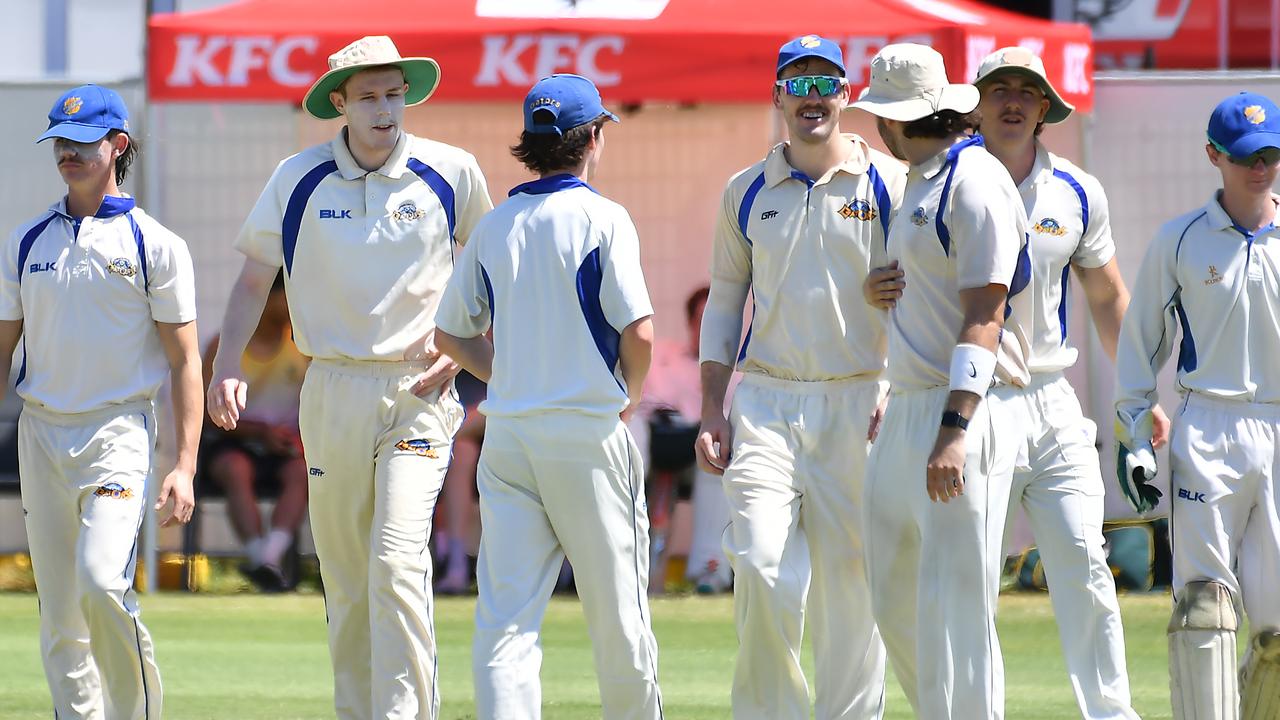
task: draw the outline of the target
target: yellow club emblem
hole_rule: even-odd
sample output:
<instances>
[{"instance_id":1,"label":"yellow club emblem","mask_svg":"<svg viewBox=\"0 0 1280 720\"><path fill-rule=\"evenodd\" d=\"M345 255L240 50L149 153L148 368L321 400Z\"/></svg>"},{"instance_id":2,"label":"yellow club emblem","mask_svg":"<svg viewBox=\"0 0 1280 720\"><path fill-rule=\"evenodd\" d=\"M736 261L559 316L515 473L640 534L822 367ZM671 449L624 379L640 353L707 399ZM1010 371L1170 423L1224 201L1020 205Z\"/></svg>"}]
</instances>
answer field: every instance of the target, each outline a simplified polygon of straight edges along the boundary
<instances>
[{"instance_id":1,"label":"yellow club emblem","mask_svg":"<svg viewBox=\"0 0 1280 720\"><path fill-rule=\"evenodd\" d=\"M1245 108L1243 112L1245 116L1251 124L1258 125L1266 121L1266 111L1259 105L1252 105Z\"/></svg>"},{"instance_id":2,"label":"yellow club emblem","mask_svg":"<svg viewBox=\"0 0 1280 720\"><path fill-rule=\"evenodd\" d=\"M801 46L807 49L811 49L820 46L820 39L816 36L812 35L808 35L801 38L799 42Z\"/></svg>"},{"instance_id":3,"label":"yellow club emblem","mask_svg":"<svg viewBox=\"0 0 1280 720\"><path fill-rule=\"evenodd\" d=\"M67 115L73 115L79 112L83 104L81 98L73 96L66 99L63 105L63 112Z\"/></svg>"}]
</instances>

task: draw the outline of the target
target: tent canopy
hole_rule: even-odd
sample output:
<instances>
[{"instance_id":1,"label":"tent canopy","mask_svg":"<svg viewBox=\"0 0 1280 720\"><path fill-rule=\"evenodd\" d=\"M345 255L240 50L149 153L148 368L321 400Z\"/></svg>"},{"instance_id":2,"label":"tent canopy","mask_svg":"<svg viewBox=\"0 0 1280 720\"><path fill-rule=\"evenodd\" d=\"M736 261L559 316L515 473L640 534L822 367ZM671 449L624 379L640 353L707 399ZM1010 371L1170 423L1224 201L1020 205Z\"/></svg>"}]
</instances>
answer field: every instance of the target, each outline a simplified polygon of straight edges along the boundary
<instances>
[{"instance_id":1,"label":"tent canopy","mask_svg":"<svg viewBox=\"0 0 1280 720\"><path fill-rule=\"evenodd\" d=\"M312 82L327 69L326 57L361 35L390 34L403 54L433 56L442 66L442 82L434 98L453 101L519 100L535 80L556 72L575 72L592 78L611 101L759 102L769 97L778 47L791 37L814 32L842 43L854 92L866 84L870 58L885 44L904 40L929 44L944 54L952 81L971 80L983 56L1001 46L1022 45L1042 55L1052 82L1066 99L1087 112L1092 106L1092 45L1086 25L1045 22L963 0L796 0L782 5L771 0L469 0L244 0L207 11L153 15L148 28L148 80L150 97L157 101L299 101Z\"/></svg>"}]
</instances>

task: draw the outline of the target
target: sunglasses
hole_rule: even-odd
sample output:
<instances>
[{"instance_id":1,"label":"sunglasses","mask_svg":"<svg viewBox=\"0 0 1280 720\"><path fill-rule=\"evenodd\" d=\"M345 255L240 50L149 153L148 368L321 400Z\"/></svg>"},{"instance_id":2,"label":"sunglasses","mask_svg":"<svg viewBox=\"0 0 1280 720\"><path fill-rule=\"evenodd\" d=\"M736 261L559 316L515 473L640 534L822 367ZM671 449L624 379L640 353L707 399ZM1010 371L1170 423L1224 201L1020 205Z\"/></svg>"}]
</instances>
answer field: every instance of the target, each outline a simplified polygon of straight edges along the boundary
<instances>
[{"instance_id":1,"label":"sunglasses","mask_svg":"<svg viewBox=\"0 0 1280 720\"><path fill-rule=\"evenodd\" d=\"M812 89L816 89L820 97L829 97L839 92L846 82L844 78L832 76L812 75L798 76L776 81L776 86L782 89L788 95L798 97L807 97Z\"/></svg>"},{"instance_id":2,"label":"sunglasses","mask_svg":"<svg viewBox=\"0 0 1280 720\"><path fill-rule=\"evenodd\" d=\"M1272 147L1263 148L1245 157L1234 157L1221 145L1211 139L1210 142L1216 150L1226 156L1231 163L1248 168L1254 168L1260 159L1266 168L1280 164L1280 148Z\"/></svg>"}]
</instances>

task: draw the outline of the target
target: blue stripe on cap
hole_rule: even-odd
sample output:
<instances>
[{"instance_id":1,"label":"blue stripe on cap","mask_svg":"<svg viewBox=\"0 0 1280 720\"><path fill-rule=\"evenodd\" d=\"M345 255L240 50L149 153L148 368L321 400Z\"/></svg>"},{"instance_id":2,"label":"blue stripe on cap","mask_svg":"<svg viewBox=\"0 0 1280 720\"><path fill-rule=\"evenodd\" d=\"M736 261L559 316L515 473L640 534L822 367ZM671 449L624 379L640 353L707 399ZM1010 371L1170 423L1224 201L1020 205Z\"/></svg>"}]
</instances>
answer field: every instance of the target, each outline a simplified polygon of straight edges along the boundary
<instances>
[{"instance_id":1,"label":"blue stripe on cap","mask_svg":"<svg viewBox=\"0 0 1280 720\"><path fill-rule=\"evenodd\" d=\"M407 167L423 180L436 195L444 211L446 216L450 239L454 238L456 219L454 190L440 174L428 165L412 157L406 163Z\"/></svg>"},{"instance_id":2,"label":"blue stripe on cap","mask_svg":"<svg viewBox=\"0 0 1280 720\"><path fill-rule=\"evenodd\" d=\"M889 231L890 212L892 208L890 196L885 182L875 166L871 163L867 174L872 186L872 190L877 204L877 209L883 232L886 250Z\"/></svg>"},{"instance_id":3,"label":"blue stripe on cap","mask_svg":"<svg viewBox=\"0 0 1280 720\"><path fill-rule=\"evenodd\" d=\"M52 220L59 215L53 212L51 215L31 228L23 237L20 242L17 261L18 263L18 277L20 282L25 270L28 257L33 246L36 240L43 232Z\"/></svg>"},{"instance_id":4,"label":"blue stripe on cap","mask_svg":"<svg viewBox=\"0 0 1280 720\"><path fill-rule=\"evenodd\" d=\"M294 188L287 203L282 223L282 247L286 273L291 273L302 218L310 197L325 177L338 171L336 161L330 160L315 167L306 173Z\"/></svg>"},{"instance_id":5,"label":"blue stripe on cap","mask_svg":"<svg viewBox=\"0 0 1280 720\"><path fill-rule=\"evenodd\" d=\"M576 288L580 307L594 342L610 373L614 373L619 357L620 333L610 325L604 314L600 299L600 293L602 282L602 269L600 257L600 249L597 247L587 254L577 271L576 278ZM615 381L622 387L622 383L614 376Z\"/></svg>"},{"instance_id":6,"label":"blue stripe on cap","mask_svg":"<svg viewBox=\"0 0 1280 720\"><path fill-rule=\"evenodd\" d=\"M1089 218L1090 216L1088 198L1084 189L1078 181L1070 174L1062 170L1054 169L1053 175L1067 183L1074 191L1078 197L1081 205L1082 234L1087 234L1089 225Z\"/></svg>"},{"instance_id":7,"label":"blue stripe on cap","mask_svg":"<svg viewBox=\"0 0 1280 720\"><path fill-rule=\"evenodd\" d=\"M135 241L139 258L139 265L142 275L144 292L149 291L148 268L145 241L142 231L132 215L127 215Z\"/></svg>"},{"instance_id":8,"label":"blue stripe on cap","mask_svg":"<svg viewBox=\"0 0 1280 720\"><path fill-rule=\"evenodd\" d=\"M496 315L494 304L494 294L490 278L484 266L481 263L480 268L482 280L484 284L490 313L490 323L492 324L493 320Z\"/></svg>"},{"instance_id":9,"label":"blue stripe on cap","mask_svg":"<svg viewBox=\"0 0 1280 720\"><path fill-rule=\"evenodd\" d=\"M1060 345L1064 345L1067 338L1068 295L1069 291L1069 278L1070 262L1063 269L1061 274L1060 289L1060 297L1058 311L1058 317L1060 325L1061 333Z\"/></svg>"},{"instance_id":10,"label":"blue stripe on cap","mask_svg":"<svg viewBox=\"0 0 1280 720\"><path fill-rule=\"evenodd\" d=\"M947 177L944 183L935 217L935 224L936 232L945 254L949 255L951 237L949 231L943 219L960 153L965 149L974 146L985 146L982 136L976 135L953 145L947 152L944 165L949 166Z\"/></svg>"},{"instance_id":11,"label":"blue stripe on cap","mask_svg":"<svg viewBox=\"0 0 1280 720\"><path fill-rule=\"evenodd\" d=\"M763 186L765 181L763 170L748 187L745 193L738 212L738 224L742 234L748 245L751 246L752 242L747 233L747 228L752 206L757 195Z\"/></svg>"}]
</instances>

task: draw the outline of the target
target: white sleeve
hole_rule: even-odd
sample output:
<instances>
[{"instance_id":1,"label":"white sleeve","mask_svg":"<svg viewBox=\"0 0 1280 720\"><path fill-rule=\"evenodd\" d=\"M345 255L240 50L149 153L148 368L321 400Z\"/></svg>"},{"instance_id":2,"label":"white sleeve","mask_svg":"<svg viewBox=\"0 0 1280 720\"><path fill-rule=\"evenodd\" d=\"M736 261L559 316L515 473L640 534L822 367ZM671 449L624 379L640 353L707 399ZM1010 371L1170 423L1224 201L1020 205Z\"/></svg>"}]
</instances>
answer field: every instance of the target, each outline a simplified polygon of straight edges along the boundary
<instances>
[{"instance_id":1,"label":"white sleeve","mask_svg":"<svg viewBox=\"0 0 1280 720\"><path fill-rule=\"evenodd\" d=\"M1143 417L1157 401L1157 373L1170 356L1178 327L1174 308L1181 290L1177 278L1176 239L1162 230L1148 248L1131 292L1131 300L1123 319L1118 339L1117 362L1116 410L1119 421L1125 428L1135 428L1142 424Z\"/></svg>"},{"instance_id":2,"label":"white sleeve","mask_svg":"<svg viewBox=\"0 0 1280 720\"><path fill-rule=\"evenodd\" d=\"M454 238L461 245L466 245L480 219L493 208L485 178L474 157L467 155L469 162L463 168L460 178L459 188L455 192L455 210L457 214Z\"/></svg>"},{"instance_id":3,"label":"white sleeve","mask_svg":"<svg viewBox=\"0 0 1280 720\"><path fill-rule=\"evenodd\" d=\"M732 180L723 195L714 234L710 274L710 291L703 315L700 339L700 362L712 361L735 368L742 338L743 308L751 285L752 265L751 249L738 224L738 205Z\"/></svg>"},{"instance_id":4,"label":"white sleeve","mask_svg":"<svg viewBox=\"0 0 1280 720\"><path fill-rule=\"evenodd\" d=\"M10 237L3 249L3 257L0 257L0 320L19 320L24 318L21 300L20 285L20 277L18 269L18 255L22 228L18 228Z\"/></svg>"},{"instance_id":5,"label":"white sleeve","mask_svg":"<svg viewBox=\"0 0 1280 720\"><path fill-rule=\"evenodd\" d=\"M953 185L944 221L950 233L952 252L955 258L958 290L973 289L995 284L1009 286L1012 281L1022 246L1025 242L1027 225L1023 203L1010 179L1004 177L984 187L977 179L957 178Z\"/></svg>"},{"instance_id":6,"label":"white sleeve","mask_svg":"<svg viewBox=\"0 0 1280 720\"><path fill-rule=\"evenodd\" d=\"M247 257L263 264L275 267L282 267L284 262L282 239L282 229L284 210L284 202L281 196L281 186L286 160L276 168L244 223L234 243L234 247Z\"/></svg>"},{"instance_id":7,"label":"white sleeve","mask_svg":"<svg viewBox=\"0 0 1280 720\"><path fill-rule=\"evenodd\" d=\"M1085 268L1097 268L1106 265L1116 253L1111 231L1108 200L1104 190L1098 182L1090 177L1081 181L1088 204L1088 226L1071 259L1072 264Z\"/></svg>"},{"instance_id":8,"label":"white sleeve","mask_svg":"<svg viewBox=\"0 0 1280 720\"><path fill-rule=\"evenodd\" d=\"M445 289L435 316L435 325L441 330L458 338L472 338L481 335L488 330L492 321L491 290L478 256L479 241L466 244L456 260L454 271Z\"/></svg>"},{"instance_id":9,"label":"white sleeve","mask_svg":"<svg viewBox=\"0 0 1280 720\"><path fill-rule=\"evenodd\" d=\"M611 237L603 237L600 298L601 306L606 319L612 327L620 332L635 321L654 314L642 271L638 236L629 215L624 211L620 211L620 215L613 224Z\"/></svg>"},{"instance_id":10,"label":"white sleeve","mask_svg":"<svg viewBox=\"0 0 1280 720\"><path fill-rule=\"evenodd\" d=\"M195 285L193 263L186 243L178 236L149 218L143 218L145 223L142 227L147 256L147 291L153 320L160 322L173 323L186 323L196 319Z\"/></svg>"}]
</instances>

